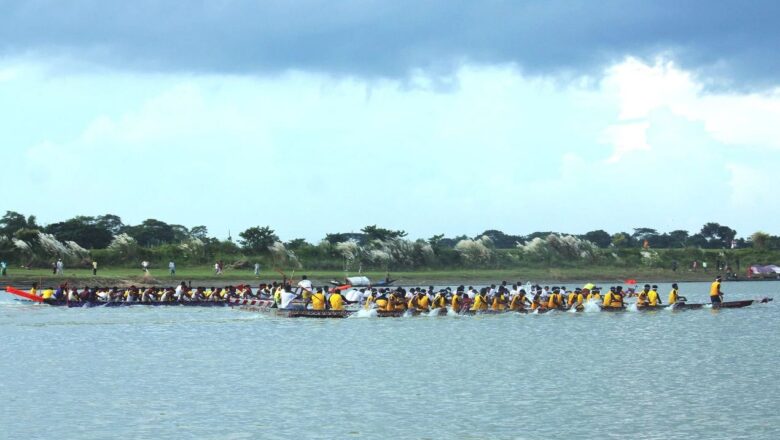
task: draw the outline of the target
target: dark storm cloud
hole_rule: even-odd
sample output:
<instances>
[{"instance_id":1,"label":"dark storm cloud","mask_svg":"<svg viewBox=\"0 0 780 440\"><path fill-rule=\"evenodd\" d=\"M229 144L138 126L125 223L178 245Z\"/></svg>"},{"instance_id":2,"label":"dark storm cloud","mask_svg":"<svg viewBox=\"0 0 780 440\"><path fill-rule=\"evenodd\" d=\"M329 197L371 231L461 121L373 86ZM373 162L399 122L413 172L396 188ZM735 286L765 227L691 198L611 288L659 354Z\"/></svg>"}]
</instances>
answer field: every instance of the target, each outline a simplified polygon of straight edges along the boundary
<instances>
[{"instance_id":1,"label":"dark storm cloud","mask_svg":"<svg viewBox=\"0 0 780 440\"><path fill-rule=\"evenodd\" d=\"M709 78L749 87L777 84L780 77L780 25L780 1L622 1L600 0L572 1L315 1L99 1L40 0L0 2L0 56L67 57L120 69L161 71L266 74L292 69L372 77L399 77L416 68L445 73L462 62L491 63L514 63L533 74L586 73L629 55L648 58L665 53L684 67L697 70Z\"/></svg>"}]
</instances>

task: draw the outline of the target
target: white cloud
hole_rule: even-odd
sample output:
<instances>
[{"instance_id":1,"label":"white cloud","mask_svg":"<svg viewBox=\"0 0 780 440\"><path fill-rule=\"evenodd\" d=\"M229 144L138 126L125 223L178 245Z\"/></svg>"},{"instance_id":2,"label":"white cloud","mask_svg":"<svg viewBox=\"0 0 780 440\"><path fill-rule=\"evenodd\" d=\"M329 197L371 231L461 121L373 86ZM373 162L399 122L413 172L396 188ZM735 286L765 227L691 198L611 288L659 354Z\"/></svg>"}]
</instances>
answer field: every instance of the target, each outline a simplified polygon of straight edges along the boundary
<instances>
[{"instance_id":1,"label":"white cloud","mask_svg":"<svg viewBox=\"0 0 780 440\"><path fill-rule=\"evenodd\" d=\"M206 223L214 231L238 230L257 224L272 224L283 238L302 236L316 240L327 232L356 230L369 223L407 230L413 235L477 233L492 227L516 233L547 229L576 233L599 228L615 231L641 226L695 229L710 218L711 206L725 196L734 207L750 192L766 183L766 171L750 170L758 160L777 165L772 155L734 161L734 149L723 144L775 148L778 95L707 94L691 75L664 61L651 65L629 60L608 70L598 87L584 83L563 84L523 76L511 67L462 67L448 89L431 79L416 78L412 86L389 81L369 82L296 72L268 78L162 76L154 77L75 76L63 84L57 79L24 77L30 90L43 86L78 90L72 108L84 121L58 132L45 123L24 157L27 167L16 167L9 176L34 193L11 193L8 205L24 212L28 199L31 213L44 203L59 221L64 216L111 210L133 222L152 216L187 225ZM647 225L639 225L637 213L651 207L664 207ZM364 206L371 199L380 209L334 211L333 206ZM216 213L194 221L180 206ZM36 108L45 110L54 99L42 93ZM685 221L699 224L682 224L664 212L685 212ZM56 199L34 200L56 188ZM14 113L13 107L0 105L0 116ZM84 202L84 181L88 183L90 206ZM20 76L0 86L19 87ZM430 213L439 213L445 221L431 221ZM778 215L776 206L761 208ZM0 142L11 132L0 130ZM725 165L740 161L745 167Z\"/></svg>"}]
</instances>

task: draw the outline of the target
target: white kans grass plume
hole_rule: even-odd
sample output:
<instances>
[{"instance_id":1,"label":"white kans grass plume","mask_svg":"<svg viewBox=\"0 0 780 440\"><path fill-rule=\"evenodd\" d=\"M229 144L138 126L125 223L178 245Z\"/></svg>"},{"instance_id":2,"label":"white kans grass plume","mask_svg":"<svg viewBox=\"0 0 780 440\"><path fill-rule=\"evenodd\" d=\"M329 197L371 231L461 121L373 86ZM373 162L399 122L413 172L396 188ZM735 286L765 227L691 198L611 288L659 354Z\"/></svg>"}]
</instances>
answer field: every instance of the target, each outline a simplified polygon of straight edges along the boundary
<instances>
[{"instance_id":1,"label":"white kans grass plume","mask_svg":"<svg viewBox=\"0 0 780 440\"><path fill-rule=\"evenodd\" d=\"M483 236L475 240L467 239L461 240L455 245L455 249L466 262L471 263L485 263L491 259L493 252L489 245L492 245L492 241L488 238Z\"/></svg>"},{"instance_id":2,"label":"white kans grass plume","mask_svg":"<svg viewBox=\"0 0 780 440\"><path fill-rule=\"evenodd\" d=\"M550 234L544 238L537 237L526 243L516 246L525 254L540 259L546 259L554 257L571 260L591 260L595 258L596 252L596 246L591 242L572 235Z\"/></svg>"},{"instance_id":3,"label":"white kans grass plume","mask_svg":"<svg viewBox=\"0 0 780 440\"><path fill-rule=\"evenodd\" d=\"M275 264L278 266L282 266L289 265L299 269L302 266L294 252L286 249L283 243L278 240L268 247L269 252L270 252Z\"/></svg>"}]
</instances>

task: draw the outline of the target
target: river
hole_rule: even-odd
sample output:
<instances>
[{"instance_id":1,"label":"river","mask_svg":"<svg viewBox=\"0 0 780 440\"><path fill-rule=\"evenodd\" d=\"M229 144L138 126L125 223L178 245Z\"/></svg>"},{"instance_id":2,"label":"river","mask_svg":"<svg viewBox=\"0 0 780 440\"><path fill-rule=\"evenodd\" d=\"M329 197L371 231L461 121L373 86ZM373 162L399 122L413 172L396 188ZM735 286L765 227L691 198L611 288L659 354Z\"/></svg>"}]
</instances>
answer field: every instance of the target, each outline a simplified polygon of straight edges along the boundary
<instances>
[{"instance_id":1,"label":"river","mask_svg":"<svg viewBox=\"0 0 780 440\"><path fill-rule=\"evenodd\" d=\"M195 438L200 439L310 438L593 439L616 438L651 439L733 438L780 439L780 386L776 376L780 359L780 308L776 302L739 309L608 313L565 313L463 317L361 318L338 320L281 319L227 308L140 307L72 309L26 304L0 292L0 437L11 439ZM780 282L723 283L728 300L778 295ZM692 302L706 302L707 283L681 283L681 293ZM662 299L666 299L669 284L661 284Z\"/></svg>"}]
</instances>

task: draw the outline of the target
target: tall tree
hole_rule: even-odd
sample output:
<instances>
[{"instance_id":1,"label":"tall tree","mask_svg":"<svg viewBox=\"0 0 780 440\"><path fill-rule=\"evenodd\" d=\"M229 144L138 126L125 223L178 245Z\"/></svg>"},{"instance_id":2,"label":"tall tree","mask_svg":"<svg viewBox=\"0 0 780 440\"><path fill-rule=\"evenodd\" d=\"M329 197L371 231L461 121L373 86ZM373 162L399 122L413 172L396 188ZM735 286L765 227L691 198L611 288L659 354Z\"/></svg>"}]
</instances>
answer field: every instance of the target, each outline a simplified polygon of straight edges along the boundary
<instances>
[{"instance_id":1,"label":"tall tree","mask_svg":"<svg viewBox=\"0 0 780 440\"><path fill-rule=\"evenodd\" d=\"M154 219L148 219L139 225L126 227L125 232L136 240L142 246L150 246L170 243L174 241L175 235L173 227L167 223Z\"/></svg>"},{"instance_id":2,"label":"tall tree","mask_svg":"<svg viewBox=\"0 0 780 440\"><path fill-rule=\"evenodd\" d=\"M111 232L102 225L98 223L94 217L84 216L78 216L68 220L51 224L45 227L44 231L55 236L59 241L73 241L77 243L81 246L88 249L102 249L107 247L112 240L113 236Z\"/></svg>"},{"instance_id":3,"label":"tall tree","mask_svg":"<svg viewBox=\"0 0 780 440\"><path fill-rule=\"evenodd\" d=\"M10 237L19 230L24 229L37 229L38 227L35 221L35 217L31 216L27 218L23 215L14 211L7 211L5 215L0 220L0 234L5 235ZM32 225L27 221L32 219Z\"/></svg>"},{"instance_id":4,"label":"tall tree","mask_svg":"<svg viewBox=\"0 0 780 440\"><path fill-rule=\"evenodd\" d=\"M196 226L191 228L189 231L190 236L202 240L204 240L208 238L208 230L206 226Z\"/></svg>"},{"instance_id":5,"label":"tall tree","mask_svg":"<svg viewBox=\"0 0 780 440\"><path fill-rule=\"evenodd\" d=\"M247 229L239 234L240 239L239 241L245 251L255 253L267 253L270 246L280 239L269 226L260 227L256 226Z\"/></svg>"},{"instance_id":6,"label":"tall tree","mask_svg":"<svg viewBox=\"0 0 780 440\"><path fill-rule=\"evenodd\" d=\"M669 236L669 247L675 248L679 248L684 247L689 236L688 231L684 230L674 230L668 234Z\"/></svg>"},{"instance_id":7,"label":"tall tree","mask_svg":"<svg viewBox=\"0 0 780 440\"><path fill-rule=\"evenodd\" d=\"M378 227L375 225L371 225L363 228L361 231L364 234L367 241L379 240L382 241L388 241L404 237L408 234L402 230L392 230Z\"/></svg>"},{"instance_id":8,"label":"tall tree","mask_svg":"<svg viewBox=\"0 0 780 440\"><path fill-rule=\"evenodd\" d=\"M612 238L606 231L602 230L595 230L586 233L580 237L593 243L600 248L605 248L609 247L612 243Z\"/></svg>"},{"instance_id":9,"label":"tall tree","mask_svg":"<svg viewBox=\"0 0 780 440\"><path fill-rule=\"evenodd\" d=\"M104 214L106 215L97 216L95 222L99 226L106 229L114 236L119 234L125 226L122 221L120 217L112 214Z\"/></svg>"}]
</instances>

